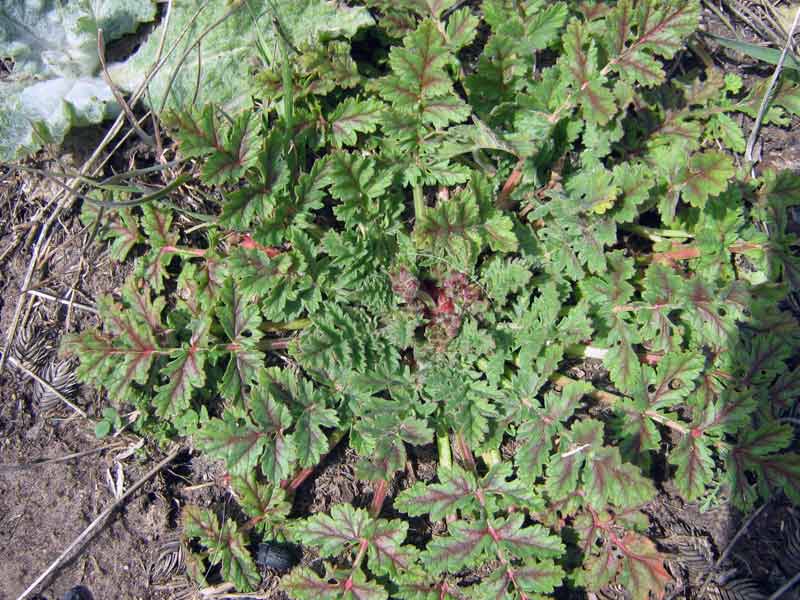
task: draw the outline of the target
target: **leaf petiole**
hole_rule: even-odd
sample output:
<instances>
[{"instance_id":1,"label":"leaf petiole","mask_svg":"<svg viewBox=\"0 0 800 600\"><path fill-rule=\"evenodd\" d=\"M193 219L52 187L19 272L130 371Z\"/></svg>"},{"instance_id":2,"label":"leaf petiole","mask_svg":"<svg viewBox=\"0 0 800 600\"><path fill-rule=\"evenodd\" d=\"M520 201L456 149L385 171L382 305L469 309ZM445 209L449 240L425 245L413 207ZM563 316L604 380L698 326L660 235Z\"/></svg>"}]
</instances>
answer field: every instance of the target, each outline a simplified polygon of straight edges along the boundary
<instances>
[{"instance_id":1,"label":"leaf petiole","mask_svg":"<svg viewBox=\"0 0 800 600\"><path fill-rule=\"evenodd\" d=\"M449 436L447 432L442 433L438 433L436 437L437 450L438 454L438 464L440 468L451 469L452 467L452 453Z\"/></svg>"}]
</instances>

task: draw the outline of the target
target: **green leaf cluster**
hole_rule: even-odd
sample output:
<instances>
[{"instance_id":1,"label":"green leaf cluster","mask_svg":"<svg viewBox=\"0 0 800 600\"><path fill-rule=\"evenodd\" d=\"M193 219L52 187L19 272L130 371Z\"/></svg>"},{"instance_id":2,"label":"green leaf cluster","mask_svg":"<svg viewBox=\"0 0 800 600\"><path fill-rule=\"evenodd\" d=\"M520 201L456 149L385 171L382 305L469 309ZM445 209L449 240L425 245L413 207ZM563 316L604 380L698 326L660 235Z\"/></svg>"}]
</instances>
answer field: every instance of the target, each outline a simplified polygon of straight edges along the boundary
<instances>
[{"instance_id":1,"label":"green leaf cluster","mask_svg":"<svg viewBox=\"0 0 800 600\"><path fill-rule=\"evenodd\" d=\"M744 510L779 494L800 502L800 460L790 419L798 388L796 357L800 328L787 304L800 283L795 236L787 213L800 202L800 178L790 173L752 175L734 160L744 140L735 115L753 115L759 93L713 67L665 76L699 23L699 2L648 0L596 3L485 0L480 13L451 0L374 1L377 28L362 34L387 50L365 59L360 40L326 39L296 55L287 39L280 42L282 56L253 79L250 105L231 115L219 105L180 108L165 118L183 156L196 161L196 177L219 209L189 228L196 216L157 202L113 214L100 222L117 258L136 254L134 270L119 297L104 297L98 304L103 327L71 337L66 348L80 358L80 379L108 391L113 403L137 408L139 430L167 438L190 435L197 450L224 461L248 522L221 521L211 510L186 509L186 534L208 550L197 560L221 564L222 575L243 591L259 585L247 548L259 538L290 539L324 559L283 576L282 589L295 598L527 598L621 586L637 599L663 594L672 582L642 509L669 483L689 502L729 502ZM355 472L373 491L368 507L337 504L326 513L289 517L291 498L338 443L356 452ZM419 448L436 444L437 477L397 488ZM786 78L766 118L779 126L797 111L798 83ZM594 383L566 377L575 360L593 360L605 376Z\"/></svg>"}]
</instances>

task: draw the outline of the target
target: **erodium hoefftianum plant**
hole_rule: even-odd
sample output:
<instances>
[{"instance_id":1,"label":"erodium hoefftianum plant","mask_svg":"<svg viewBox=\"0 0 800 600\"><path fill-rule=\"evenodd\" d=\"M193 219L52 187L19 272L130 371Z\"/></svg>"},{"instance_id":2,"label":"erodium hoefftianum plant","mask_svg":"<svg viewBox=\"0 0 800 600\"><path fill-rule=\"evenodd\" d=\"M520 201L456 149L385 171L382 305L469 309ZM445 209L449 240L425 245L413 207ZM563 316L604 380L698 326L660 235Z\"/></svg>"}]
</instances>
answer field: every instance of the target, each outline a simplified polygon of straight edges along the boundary
<instances>
[{"instance_id":1,"label":"erodium hoefftianum plant","mask_svg":"<svg viewBox=\"0 0 800 600\"><path fill-rule=\"evenodd\" d=\"M237 521L191 505L183 511L184 534L195 541L187 565L200 579L211 562L242 592L261 583L251 550L261 539L290 539L325 559L284 574L281 586L292 598L537 598L571 588L591 591L616 582L638 599L662 595L670 579L641 508L667 483L687 501L724 502L746 510L778 493L800 501L800 455L791 452L794 430L782 420L800 391L800 376L789 362L796 352L800 329L785 300L800 284L800 269L786 210L800 203L800 176L767 172L754 179L743 161L742 115L753 117L764 94L685 50L700 21L697 1L635 0L603 3L485 0L478 10L450 0L368 1L377 23L351 40L329 36L310 46L281 31L251 78L249 106L233 114L214 104L166 111L162 119L219 211L188 232L179 197L106 212L101 221L117 260L136 255L134 270L120 294L99 301L102 327L70 338L82 381L106 389L111 403L138 409L138 429L164 439L188 435L197 450L225 461L236 497L249 520ZM358 477L373 484L370 506L334 505L329 514L289 517L294 491L336 444L347 444L359 454ZM391 483L406 468L411 448L432 444L438 448L438 476L389 494ZM800 111L800 85L785 78L765 119L779 127ZM609 378L602 385L568 378L565 370L586 354L600 357ZM409 536L409 528L422 519L439 524ZM263 10L254 0L241 9Z\"/></svg>"}]
</instances>

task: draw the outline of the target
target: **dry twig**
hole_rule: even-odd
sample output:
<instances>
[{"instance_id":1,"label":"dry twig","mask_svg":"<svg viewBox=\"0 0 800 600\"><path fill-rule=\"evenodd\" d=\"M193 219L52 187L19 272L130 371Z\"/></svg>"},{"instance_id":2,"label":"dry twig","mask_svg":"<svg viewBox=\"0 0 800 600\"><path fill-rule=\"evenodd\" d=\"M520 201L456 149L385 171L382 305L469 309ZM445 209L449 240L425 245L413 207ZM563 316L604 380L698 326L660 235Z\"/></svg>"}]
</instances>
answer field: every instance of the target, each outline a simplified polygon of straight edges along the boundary
<instances>
[{"instance_id":1,"label":"dry twig","mask_svg":"<svg viewBox=\"0 0 800 600\"><path fill-rule=\"evenodd\" d=\"M110 444L104 446L53 458L40 458L26 463L0 464L0 472L22 470L34 467L63 462L106 451L107 450L121 447L121 444Z\"/></svg>"},{"instance_id":2,"label":"dry twig","mask_svg":"<svg viewBox=\"0 0 800 600\"><path fill-rule=\"evenodd\" d=\"M62 565L72 552L76 548L94 532L99 526L103 524L108 516L112 513L146 482L173 460L182 451L182 447L178 447L129 488L120 498L112 503L86 528L75 539L43 573L24 591L18 596L17 600L24 600L56 570Z\"/></svg>"},{"instance_id":3,"label":"dry twig","mask_svg":"<svg viewBox=\"0 0 800 600\"><path fill-rule=\"evenodd\" d=\"M766 502L751 514L730 541L725 549L709 571L697 596L700 598L704 597L705 592L708 586L711 582L711 579L731 553L734 547L740 538L749 528L752 523L770 503Z\"/></svg>"},{"instance_id":4,"label":"dry twig","mask_svg":"<svg viewBox=\"0 0 800 600\"><path fill-rule=\"evenodd\" d=\"M799 583L800 583L800 572L798 572L791 579L768 598L767 600L777 600L793 587Z\"/></svg>"}]
</instances>

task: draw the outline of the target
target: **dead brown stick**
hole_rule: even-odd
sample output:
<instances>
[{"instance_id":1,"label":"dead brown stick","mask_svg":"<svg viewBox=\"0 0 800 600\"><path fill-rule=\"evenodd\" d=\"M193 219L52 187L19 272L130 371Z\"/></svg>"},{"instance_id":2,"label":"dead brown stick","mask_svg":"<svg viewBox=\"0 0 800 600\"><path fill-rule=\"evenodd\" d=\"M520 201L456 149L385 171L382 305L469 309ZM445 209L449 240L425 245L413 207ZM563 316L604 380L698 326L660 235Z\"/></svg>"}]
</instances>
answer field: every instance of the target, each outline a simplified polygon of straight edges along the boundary
<instances>
[{"instance_id":1,"label":"dead brown stick","mask_svg":"<svg viewBox=\"0 0 800 600\"><path fill-rule=\"evenodd\" d=\"M765 502L754 512L747 519L730 541L725 549L709 571L697 596L699 598L704 597L705 592L713 576L731 553L735 545L743 534L747 531L752 523L770 503Z\"/></svg>"},{"instance_id":2,"label":"dead brown stick","mask_svg":"<svg viewBox=\"0 0 800 600\"><path fill-rule=\"evenodd\" d=\"M798 572L785 584L768 598L767 600L777 600L785 593L800 582L800 572Z\"/></svg>"},{"instance_id":3,"label":"dead brown stick","mask_svg":"<svg viewBox=\"0 0 800 600\"><path fill-rule=\"evenodd\" d=\"M18 596L17 600L24 600L63 563L80 544L89 537L92 532L105 522L106 518L123 503L146 482L173 460L184 449L179 446L141 478L132 486L117 500L112 503L87 527L75 539L47 569L24 591Z\"/></svg>"},{"instance_id":4,"label":"dead brown stick","mask_svg":"<svg viewBox=\"0 0 800 600\"><path fill-rule=\"evenodd\" d=\"M105 47L102 29L97 29L97 43L98 55L101 66L101 70L103 78L120 106L127 117L130 125L144 143L150 146L154 146L154 139L142 129L139 124L129 105L127 104L120 91L111 78L108 72L105 57Z\"/></svg>"},{"instance_id":5,"label":"dead brown stick","mask_svg":"<svg viewBox=\"0 0 800 600\"><path fill-rule=\"evenodd\" d=\"M59 297L40 290L30 289L25 293L44 299L56 302L79 309L92 314L99 314L96 308L80 302Z\"/></svg>"},{"instance_id":6,"label":"dead brown stick","mask_svg":"<svg viewBox=\"0 0 800 600\"><path fill-rule=\"evenodd\" d=\"M121 447L121 444L110 444L103 446L83 451L52 458L47 458L43 457L26 463L0 464L0 472L20 470L55 463L63 462L102 452L111 449Z\"/></svg>"}]
</instances>

